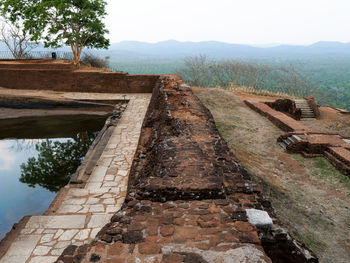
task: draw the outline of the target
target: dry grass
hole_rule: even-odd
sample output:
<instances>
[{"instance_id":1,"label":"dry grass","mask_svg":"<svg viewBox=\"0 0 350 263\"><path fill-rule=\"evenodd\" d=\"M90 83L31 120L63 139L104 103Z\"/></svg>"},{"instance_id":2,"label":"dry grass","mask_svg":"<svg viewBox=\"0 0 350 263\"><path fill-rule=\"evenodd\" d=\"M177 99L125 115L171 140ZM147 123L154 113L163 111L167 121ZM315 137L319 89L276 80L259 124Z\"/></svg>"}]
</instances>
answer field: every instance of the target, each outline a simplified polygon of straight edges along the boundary
<instances>
[{"instance_id":1,"label":"dry grass","mask_svg":"<svg viewBox=\"0 0 350 263\"><path fill-rule=\"evenodd\" d=\"M266 90L259 90L255 89L252 87L239 86L233 85L231 84L230 86L226 88L226 90L234 92L240 92L252 95L262 96L273 97L284 98L293 99L298 98L294 96L286 93L280 92L273 92Z\"/></svg>"}]
</instances>

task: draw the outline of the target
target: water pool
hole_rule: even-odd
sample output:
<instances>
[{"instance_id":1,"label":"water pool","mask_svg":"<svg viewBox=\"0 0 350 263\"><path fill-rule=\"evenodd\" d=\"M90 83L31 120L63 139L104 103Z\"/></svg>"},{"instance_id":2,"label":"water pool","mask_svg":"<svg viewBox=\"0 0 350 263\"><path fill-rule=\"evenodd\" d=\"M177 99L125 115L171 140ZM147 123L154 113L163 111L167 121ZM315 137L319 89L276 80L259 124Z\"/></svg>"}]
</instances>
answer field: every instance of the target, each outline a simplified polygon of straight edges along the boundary
<instances>
[{"instance_id":1,"label":"water pool","mask_svg":"<svg viewBox=\"0 0 350 263\"><path fill-rule=\"evenodd\" d=\"M67 184L71 176L80 164L87 151L97 134L102 128L105 122L106 116L67 116L63 117L49 117L41 118L29 121L25 119L11 120L11 126L8 122L0 121L0 240L12 228L13 224L19 221L23 216L30 215L41 214L46 211L60 189Z\"/></svg>"}]
</instances>

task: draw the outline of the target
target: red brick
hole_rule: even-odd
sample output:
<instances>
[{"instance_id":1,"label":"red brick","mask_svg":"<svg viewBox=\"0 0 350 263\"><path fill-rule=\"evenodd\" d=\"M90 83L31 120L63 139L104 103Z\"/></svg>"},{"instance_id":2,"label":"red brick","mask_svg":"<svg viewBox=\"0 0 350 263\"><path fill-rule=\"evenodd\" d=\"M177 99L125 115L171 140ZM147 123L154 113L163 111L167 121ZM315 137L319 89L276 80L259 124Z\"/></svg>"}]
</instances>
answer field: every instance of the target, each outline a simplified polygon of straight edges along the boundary
<instances>
[{"instance_id":1,"label":"red brick","mask_svg":"<svg viewBox=\"0 0 350 263\"><path fill-rule=\"evenodd\" d=\"M154 226L148 226L146 230L146 233L151 236L155 236L158 235L158 225Z\"/></svg>"},{"instance_id":2,"label":"red brick","mask_svg":"<svg viewBox=\"0 0 350 263\"><path fill-rule=\"evenodd\" d=\"M116 243L115 243L109 246L108 253L108 255L119 255L124 251L126 247L123 243L118 242Z\"/></svg>"},{"instance_id":3,"label":"red brick","mask_svg":"<svg viewBox=\"0 0 350 263\"><path fill-rule=\"evenodd\" d=\"M128 227L128 231L140 231L144 229L145 228L142 224L137 222L135 222L131 223Z\"/></svg>"},{"instance_id":4,"label":"red brick","mask_svg":"<svg viewBox=\"0 0 350 263\"><path fill-rule=\"evenodd\" d=\"M160 229L160 231L161 235L165 237L173 235L174 231L174 227L170 226L162 226Z\"/></svg>"},{"instance_id":5,"label":"red brick","mask_svg":"<svg viewBox=\"0 0 350 263\"><path fill-rule=\"evenodd\" d=\"M248 222L238 221L234 223L234 225L235 229L241 232L248 232L255 231L256 229L255 227Z\"/></svg>"},{"instance_id":6,"label":"red brick","mask_svg":"<svg viewBox=\"0 0 350 263\"><path fill-rule=\"evenodd\" d=\"M149 242L148 243L144 242L145 243L140 243L138 246L139 253L144 254L159 254L161 251L161 247L160 245L155 243Z\"/></svg>"},{"instance_id":7,"label":"red brick","mask_svg":"<svg viewBox=\"0 0 350 263\"><path fill-rule=\"evenodd\" d=\"M198 232L195 228L191 227L176 227L175 231L174 238L194 239L198 234Z\"/></svg>"},{"instance_id":8,"label":"red brick","mask_svg":"<svg viewBox=\"0 0 350 263\"><path fill-rule=\"evenodd\" d=\"M184 259L184 257L182 255L178 254L166 254L168 255L163 255L162 263L182 263Z\"/></svg>"}]
</instances>

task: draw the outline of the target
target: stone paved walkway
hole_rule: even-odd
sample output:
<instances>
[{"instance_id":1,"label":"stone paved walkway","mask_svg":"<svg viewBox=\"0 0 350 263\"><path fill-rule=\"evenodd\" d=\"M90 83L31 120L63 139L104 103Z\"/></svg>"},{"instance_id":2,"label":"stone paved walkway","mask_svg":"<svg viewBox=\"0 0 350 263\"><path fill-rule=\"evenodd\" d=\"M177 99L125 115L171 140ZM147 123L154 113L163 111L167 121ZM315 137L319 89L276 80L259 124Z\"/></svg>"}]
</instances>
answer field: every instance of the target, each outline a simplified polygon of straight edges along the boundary
<instances>
[{"instance_id":1,"label":"stone paved walkway","mask_svg":"<svg viewBox=\"0 0 350 263\"><path fill-rule=\"evenodd\" d=\"M151 94L129 94L125 97L121 94L104 94L71 93L62 95L67 98L78 99L128 99L129 103L118 124L115 128L106 148L101 156L88 181L83 189L68 186L68 192L55 215L32 216L0 262L1 263L53 263L68 245L81 245L91 242L103 226L110 221L112 215L120 209L125 199L128 182L128 176L132 161L137 148L143 121L151 98Z\"/></svg>"}]
</instances>

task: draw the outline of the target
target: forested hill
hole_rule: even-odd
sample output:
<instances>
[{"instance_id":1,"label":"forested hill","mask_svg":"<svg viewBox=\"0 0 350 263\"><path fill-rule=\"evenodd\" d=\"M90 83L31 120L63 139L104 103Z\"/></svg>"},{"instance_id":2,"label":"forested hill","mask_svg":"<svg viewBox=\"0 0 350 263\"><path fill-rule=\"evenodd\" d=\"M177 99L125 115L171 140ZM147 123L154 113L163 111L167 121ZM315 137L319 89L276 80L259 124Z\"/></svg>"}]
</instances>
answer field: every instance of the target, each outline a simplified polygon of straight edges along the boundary
<instances>
[{"instance_id":1,"label":"forested hill","mask_svg":"<svg viewBox=\"0 0 350 263\"><path fill-rule=\"evenodd\" d=\"M134 74L166 74L177 73L183 66L185 57L201 55L205 55L209 58L217 61L230 59L276 66L293 65L304 74L311 81L317 86L317 90L321 91L321 95L317 96L320 103L348 109L350 111L350 43L332 42L319 42L311 45L305 46L282 45L270 47L257 47L246 45L231 44L213 41L205 42L189 42L167 41L152 44L148 43L133 41L126 41L118 43L112 44L108 51L102 53L110 57L110 64L113 69L120 71L125 71ZM266 89L271 88L267 86Z\"/></svg>"}]
</instances>

